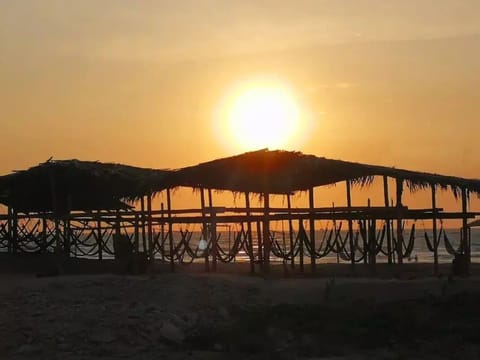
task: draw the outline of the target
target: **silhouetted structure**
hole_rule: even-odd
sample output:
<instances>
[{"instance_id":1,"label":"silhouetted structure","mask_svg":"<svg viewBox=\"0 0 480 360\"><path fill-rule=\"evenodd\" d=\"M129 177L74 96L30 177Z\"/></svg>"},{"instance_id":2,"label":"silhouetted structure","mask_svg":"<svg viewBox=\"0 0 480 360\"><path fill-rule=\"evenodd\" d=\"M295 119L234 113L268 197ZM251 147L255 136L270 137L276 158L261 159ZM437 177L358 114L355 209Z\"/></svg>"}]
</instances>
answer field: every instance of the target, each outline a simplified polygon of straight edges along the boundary
<instances>
[{"instance_id":1,"label":"silhouetted structure","mask_svg":"<svg viewBox=\"0 0 480 360\"><path fill-rule=\"evenodd\" d=\"M467 210L469 193L480 194L480 181L420 172L327 159L295 152L260 150L176 170L158 170L75 160L49 161L32 168L0 177L0 202L8 207L8 212L0 218L0 245L9 253L34 252L50 252L61 246L67 256L80 256L104 258L104 254L113 255L113 237L130 240L134 253L146 253L151 262L154 258L169 263L173 271L176 263L188 263L198 259L204 260L207 269L216 270L218 261L226 262L233 261L240 253L247 256L253 272L256 263L260 263L264 271L269 271L270 259L280 259L294 267L296 260L302 273L307 262L313 272L318 260L334 252L338 261L369 264L374 273L378 254L384 254L389 264L400 263L411 255L415 240L415 225L411 228L409 236L404 236L403 220L432 220L432 234L424 234L427 246L434 256L434 270L437 271L439 244L444 240L446 250L454 256L470 259L470 234L467 221L477 214ZM353 185L364 187L370 185L376 177L382 177L384 185L384 206L352 206L351 189ZM345 181L347 206L318 208L314 206L314 188ZM200 191L201 205L196 209L172 210L171 190L179 186L195 188ZM424 209L409 209L401 203L405 184L410 191L431 188L432 208ZM245 207L215 207L212 202L212 190L230 191L244 196ZM458 212L445 212L436 206L436 192L438 188L452 191L462 202L462 210ZM444 219L461 219L463 223L461 245L457 249L451 244L442 228L437 224ZM202 224L201 238L207 241L207 249L201 249L192 242L192 231L173 232L179 224ZM220 243L221 229L230 224L238 224L239 228L226 251ZM298 191L308 191L309 202L308 208L291 208L291 195ZM272 221L288 222L287 236L283 233L281 241L272 234L269 226ZM152 195L166 191L167 208L152 209ZM287 197L287 208L274 208L269 205L272 194L281 194ZM318 238L316 223L320 220L331 220L335 226ZM395 180L395 204L390 204L388 178ZM255 208L250 206L251 195L260 195L264 206ZM130 205L135 201L140 201L140 210L136 210ZM343 222L347 223L348 230L341 232Z\"/></svg>"}]
</instances>

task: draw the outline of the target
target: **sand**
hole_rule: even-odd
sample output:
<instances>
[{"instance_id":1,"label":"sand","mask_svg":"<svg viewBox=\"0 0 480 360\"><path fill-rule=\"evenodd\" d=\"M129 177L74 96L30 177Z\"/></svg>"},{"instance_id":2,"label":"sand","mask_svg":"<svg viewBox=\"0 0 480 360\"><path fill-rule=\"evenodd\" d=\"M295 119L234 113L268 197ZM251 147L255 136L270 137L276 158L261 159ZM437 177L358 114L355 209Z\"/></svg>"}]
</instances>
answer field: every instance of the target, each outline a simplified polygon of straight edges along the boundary
<instances>
[{"instance_id":1,"label":"sand","mask_svg":"<svg viewBox=\"0 0 480 360\"><path fill-rule=\"evenodd\" d=\"M36 278L31 274L0 274L1 325L0 336L0 359L124 359L314 359L318 358L349 359L444 359L455 358L480 359L480 311L476 308L480 297L480 277L461 279L424 277L412 280L353 278L283 278L226 274L159 273L144 276L100 275L77 275Z\"/></svg>"}]
</instances>

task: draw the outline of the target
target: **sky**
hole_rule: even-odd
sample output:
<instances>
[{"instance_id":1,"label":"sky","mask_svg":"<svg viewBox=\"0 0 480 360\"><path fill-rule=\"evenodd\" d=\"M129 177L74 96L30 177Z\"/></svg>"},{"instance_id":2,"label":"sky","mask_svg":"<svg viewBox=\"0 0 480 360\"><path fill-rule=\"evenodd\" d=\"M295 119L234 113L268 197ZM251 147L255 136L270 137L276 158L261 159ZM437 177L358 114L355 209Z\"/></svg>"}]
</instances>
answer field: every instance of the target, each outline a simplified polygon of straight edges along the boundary
<instances>
[{"instance_id":1,"label":"sky","mask_svg":"<svg viewBox=\"0 0 480 360\"><path fill-rule=\"evenodd\" d=\"M218 134L218 105L236 84L266 76L288 85L309 121L308 133L288 149L320 156L474 178L480 178L480 154L478 150L480 102L480 2L476 0L419 0L415 1L371 0L330 1L314 0L158 0L129 1L115 0L0 0L0 174L28 167L51 158L109 161L159 168L176 168L242 152L226 145L232 142L228 134Z\"/></svg>"}]
</instances>

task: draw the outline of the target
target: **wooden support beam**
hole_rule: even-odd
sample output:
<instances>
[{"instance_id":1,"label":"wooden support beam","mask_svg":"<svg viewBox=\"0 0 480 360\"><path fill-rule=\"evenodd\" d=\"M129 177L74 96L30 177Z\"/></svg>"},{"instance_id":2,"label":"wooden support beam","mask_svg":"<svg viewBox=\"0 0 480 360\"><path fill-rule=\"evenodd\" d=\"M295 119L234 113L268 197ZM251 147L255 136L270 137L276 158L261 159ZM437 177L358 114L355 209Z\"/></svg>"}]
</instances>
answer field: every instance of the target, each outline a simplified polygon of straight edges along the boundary
<instances>
[{"instance_id":1,"label":"wooden support beam","mask_svg":"<svg viewBox=\"0 0 480 360\"><path fill-rule=\"evenodd\" d=\"M252 228L251 224L250 215L250 196L249 192L245 192L245 204L246 208L247 224L247 240L249 249L250 271L252 274L255 273L255 266L253 250Z\"/></svg>"},{"instance_id":2,"label":"wooden support beam","mask_svg":"<svg viewBox=\"0 0 480 360\"><path fill-rule=\"evenodd\" d=\"M402 203L403 183L403 179L399 178L396 178L396 196L397 218L397 255L398 263L401 264L403 263L403 254L402 245L403 241L402 220L402 214L400 210Z\"/></svg>"},{"instance_id":3,"label":"wooden support beam","mask_svg":"<svg viewBox=\"0 0 480 360\"><path fill-rule=\"evenodd\" d=\"M212 268L213 272L216 272L217 268L217 259L218 255L217 252L217 248L218 244L217 244L216 221L216 214L214 210L213 209L213 201L212 190L208 188L208 201L210 209L212 209L210 215L210 234L211 238L212 256Z\"/></svg>"},{"instance_id":4,"label":"wooden support beam","mask_svg":"<svg viewBox=\"0 0 480 360\"><path fill-rule=\"evenodd\" d=\"M392 264L393 263L392 252L392 240L391 227L391 223L390 219L386 219L385 222L386 230L387 242L388 264ZM387 209L389 206L389 195L388 182L388 178L386 175L383 177L384 202L385 206Z\"/></svg>"},{"instance_id":5,"label":"wooden support beam","mask_svg":"<svg viewBox=\"0 0 480 360\"><path fill-rule=\"evenodd\" d=\"M142 252L146 254L147 252L147 241L146 237L145 220L145 203L144 196L142 196L141 199L141 226L142 246Z\"/></svg>"},{"instance_id":6,"label":"wooden support beam","mask_svg":"<svg viewBox=\"0 0 480 360\"><path fill-rule=\"evenodd\" d=\"M304 244L303 239L302 237L305 232L302 219L298 219L299 237L299 247L300 245L299 252L299 258L300 272L303 273L304 273Z\"/></svg>"},{"instance_id":7,"label":"wooden support beam","mask_svg":"<svg viewBox=\"0 0 480 360\"><path fill-rule=\"evenodd\" d=\"M311 252L310 256L311 268L312 273L315 272L316 259L315 256L316 245L315 238L315 220L313 216L314 212L314 189L313 187L309 189L309 206L311 217L310 215L309 222L310 242Z\"/></svg>"},{"instance_id":8,"label":"wooden support beam","mask_svg":"<svg viewBox=\"0 0 480 360\"><path fill-rule=\"evenodd\" d=\"M262 229L260 220L257 220L256 222L257 242L257 254L258 260L261 265L262 270L264 266L263 257L264 259L263 252L263 248L262 233Z\"/></svg>"},{"instance_id":9,"label":"wooden support beam","mask_svg":"<svg viewBox=\"0 0 480 360\"><path fill-rule=\"evenodd\" d=\"M137 255L139 252L139 226L140 228L139 214L136 213L134 219L134 250Z\"/></svg>"},{"instance_id":10,"label":"wooden support beam","mask_svg":"<svg viewBox=\"0 0 480 360\"><path fill-rule=\"evenodd\" d=\"M432 227L433 237L433 241L434 269L434 274L437 275L438 273L438 248L439 242L437 239L437 221L436 214L437 216L436 203L436 187L432 183L431 187L431 191L432 211Z\"/></svg>"},{"instance_id":11,"label":"wooden support beam","mask_svg":"<svg viewBox=\"0 0 480 360\"><path fill-rule=\"evenodd\" d=\"M98 254L99 261L103 259L103 248L102 233L100 209L96 212L98 213L97 224L97 229L96 227L97 234ZM55 224L56 229L55 230L56 236L58 236L58 219L57 221L56 219Z\"/></svg>"},{"instance_id":12,"label":"wooden support beam","mask_svg":"<svg viewBox=\"0 0 480 360\"><path fill-rule=\"evenodd\" d=\"M263 230L264 252L264 270L267 274L270 269L270 258L271 244L270 231L269 208L270 204L269 193L264 193L264 209Z\"/></svg>"},{"instance_id":13,"label":"wooden support beam","mask_svg":"<svg viewBox=\"0 0 480 360\"><path fill-rule=\"evenodd\" d=\"M154 250L153 237L152 216L152 195L150 192L147 196L147 224L148 246L148 257L150 262L153 263L154 261Z\"/></svg>"},{"instance_id":14,"label":"wooden support beam","mask_svg":"<svg viewBox=\"0 0 480 360\"><path fill-rule=\"evenodd\" d=\"M353 266L355 263L355 244L353 236L353 223L352 218L348 219L348 234L349 238L350 254L351 260L352 270L353 272ZM351 184L350 180L346 180L346 189L347 203L348 213L351 214Z\"/></svg>"},{"instance_id":15,"label":"wooden support beam","mask_svg":"<svg viewBox=\"0 0 480 360\"><path fill-rule=\"evenodd\" d=\"M211 221L210 225L212 249L212 268L213 272L216 272L217 270L218 247L217 230L216 215L214 211L211 214Z\"/></svg>"},{"instance_id":16,"label":"wooden support beam","mask_svg":"<svg viewBox=\"0 0 480 360\"><path fill-rule=\"evenodd\" d=\"M295 266L295 259L294 252L293 247L294 249L293 223L291 213L291 195L287 193L287 199L288 219L289 240L290 248L291 253L292 251L291 264L291 265L292 270Z\"/></svg>"},{"instance_id":17,"label":"wooden support beam","mask_svg":"<svg viewBox=\"0 0 480 360\"><path fill-rule=\"evenodd\" d=\"M376 274L376 244L377 246L376 239L376 219L368 220L369 224L369 229L368 233L369 241L369 254L370 260L369 258L370 269L372 274Z\"/></svg>"},{"instance_id":18,"label":"wooden support beam","mask_svg":"<svg viewBox=\"0 0 480 360\"><path fill-rule=\"evenodd\" d=\"M164 239L165 223L162 221L160 224L160 233L161 231L160 237L161 241L159 245L160 245L160 250L162 262L166 261L165 260L165 250L163 245L165 244ZM164 204L165 203L161 202L161 212L162 210L161 216L161 220L165 219L164 218Z\"/></svg>"},{"instance_id":19,"label":"wooden support beam","mask_svg":"<svg viewBox=\"0 0 480 360\"><path fill-rule=\"evenodd\" d=\"M170 264L171 273L175 271L174 255L174 251L173 230L173 224L171 221L171 198L170 189L168 188L166 189L167 201L167 214L169 222L168 223L169 248Z\"/></svg>"},{"instance_id":20,"label":"wooden support beam","mask_svg":"<svg viewBox=\"0 0 480 360\"><path fill-rule=\"evenodd\" d=\"M12 209L12 251L14 254L18 252L18 214L16 210L14 209Z\"/></svg>"},{"instance_id":21,"label":"wooden support beam","mask_svg":"<svg viewBox=\"0 0 480 360\"><path fill-rule=\"evenodd\" d=\"M471 260L470 245L468 235L468 219L466 215L468 211L468 196L467 191L464 186L462 189L462 215L463 213L462 220L462 252L467 258L467 273L469 273L469 268Z\"/></svg>"},{"instance_id":22,"label":"wooden support beam","mask_svg":"<svg viewBox=\"0 0 480 360\"><path fill-rule=\"evenodd\" d=\"M12 211L11 207L8 207L7 210L7 224L8 244L8 253L13 253L13 226Z\"/></svg>"},{"instance_id":23,"label":"wooden support beam","mask_svg":"<svg viewBox=\"0 0 480 360\"><path fill-rule=\"evenodd\" d=\"M201 204L202 224L202 239L204 239L208 244L208 233L207 229L206 210L204 189L200 187L200 200ZM205 272L209 272L210 271L209 258L209 251L207 247L204 251Z\"/></svg>"}]
</instances>

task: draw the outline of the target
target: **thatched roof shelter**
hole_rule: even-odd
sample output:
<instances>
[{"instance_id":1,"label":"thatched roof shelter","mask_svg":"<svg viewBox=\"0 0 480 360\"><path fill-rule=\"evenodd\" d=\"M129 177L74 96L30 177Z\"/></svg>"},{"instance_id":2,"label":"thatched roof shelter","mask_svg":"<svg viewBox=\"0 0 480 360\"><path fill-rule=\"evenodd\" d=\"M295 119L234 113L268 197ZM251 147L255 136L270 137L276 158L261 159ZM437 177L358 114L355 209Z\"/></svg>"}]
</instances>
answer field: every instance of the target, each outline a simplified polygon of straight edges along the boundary
<instances>
[{"instance_id":1,"label":"thatched roof shelter","mask_svg":"<svg viewBox=\"0 0 480 360\"><path fill-rule=\"evenodd\" d=\"M462 188L480 195L480 180L467 179L379 166L329 159L303 154L298 152L263 150L248 152L243 154L202 163L198 165L184 168L176 172L174 182L178 185L199 188L207 188L237 192L284 194L305 190L313 187L331 184L341 181L348 180L361 186L370 184L375 176L387 176L404 180L411 191L432 186L438 186L443 189L450 188L456 196Z\"/></svg>"},{"instance_id":2,"label":"thatched roof shelter","mask_svg":"<svg viewBox=\"0 0 480 360\"><path fill-rule=\"evenodd\" d=\"M306 190L318 186L333 184L340 181L350 180L354 184L364 186L370 184L375 176L386 176L403 180L411 191L432 186L437 186L443 189L451 189L456 197L463 188L480 196L480 180L468 179L358 163L323 158L298 152L280 151L270 151L266 149L211 161L173 171L149 169L117 164L72 160L51 160L28 169L0 177L0 203L11 207L20 212L45 212L54 211L58 213L77 210L123 209L128 207L127 202L135 200L145 195L180 186L240 192L283 194Z\"/></svg>"},{"instance_id":3,"label":"thatched roof shelter","mask_svg":"<svg viewBox=\"0 0 480 360\"><path fill-rule=\"evenodd\" d=\"M46 162L22 171L17 171L11 174L0 177L0 203L13 208L21 212L42 212L55 211L59 213L63 213L69 210L120 209L129 207L124 201L131 201L149 193L159 191L167 187L167 175L171 172L166 170L156 170L116 164L74 160L50 160Z\"/></svg>"}]
</instances>

